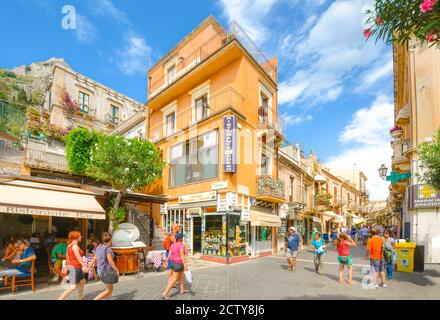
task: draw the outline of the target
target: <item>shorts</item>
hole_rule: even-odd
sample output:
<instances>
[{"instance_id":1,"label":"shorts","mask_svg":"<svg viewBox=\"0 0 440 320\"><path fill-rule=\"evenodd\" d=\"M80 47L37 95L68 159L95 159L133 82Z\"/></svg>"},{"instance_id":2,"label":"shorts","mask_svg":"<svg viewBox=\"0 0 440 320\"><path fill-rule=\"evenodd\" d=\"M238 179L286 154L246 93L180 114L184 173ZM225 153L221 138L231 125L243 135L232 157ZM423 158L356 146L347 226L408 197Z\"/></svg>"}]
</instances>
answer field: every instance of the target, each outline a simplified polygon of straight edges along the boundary
<instances>
[{"instance_id":1,"label":"shorts","mask_svg":"<svg viewBox=\"0 0 440 320\"><path fill-rule=\"evenodd\" d=\"M370 259L370 265L372 268L374 272L384 272L385 270L385 261L382 259L379 260L375 259Z\"/></svg>"},{"instance_id":2,"label":"shorts","mask_svg":"<svg viewBox=\"0 0 440 320\"><path fill-rule=\"evenodd\" d=\"M69 266L68 269L68 278L71 285L77 285L83 280L85 280L85 277L82 268L76 268Z\"/></svg>"},{"instance_id":3,"label":"shorts","mask_svg":"<svg viewBox=\"0 0 440 320\"><path fill-rule=\"evenodd\" d=\"M350 256L338 256L338 260L339 264L340 264L351 266L353 264L352 259L352 257ZM342 257L347 258L347 263L342 263Z\"/></svg>"},{"instance_id":4,"label":"shorts","mask_svg":"<svg viewBox=\"0 0 440 320\"><path fill-rule=\"evenodd\" d=\"M180 263L170 262L170 266L171 270L173 270L175 272L182 272L183 270L183 264Z\"/></svg>"},{"instance_id":5,"label":"shorts","mask_svg":"<svg viewBox=\"0 0 440 320\"><path fill-rule=\"evenodd\" d=\"M287 258L296 258L298 254L298 250L295 250L295 251L288 248L287 247L286 254Z\"/></svg>"},{"instance_id":6,"label":"shorts","mask_svg":"<svg viewBox=\"0 0 440 320\"><path fill-rule=\"evenodd\" d=\"M166 269L169 270L171 269L171 263L169 259L168 258L168 263ZM167 250L166 253L166 258L170 257L169 256L169 250Z\"/></svg>"}]
</instances>

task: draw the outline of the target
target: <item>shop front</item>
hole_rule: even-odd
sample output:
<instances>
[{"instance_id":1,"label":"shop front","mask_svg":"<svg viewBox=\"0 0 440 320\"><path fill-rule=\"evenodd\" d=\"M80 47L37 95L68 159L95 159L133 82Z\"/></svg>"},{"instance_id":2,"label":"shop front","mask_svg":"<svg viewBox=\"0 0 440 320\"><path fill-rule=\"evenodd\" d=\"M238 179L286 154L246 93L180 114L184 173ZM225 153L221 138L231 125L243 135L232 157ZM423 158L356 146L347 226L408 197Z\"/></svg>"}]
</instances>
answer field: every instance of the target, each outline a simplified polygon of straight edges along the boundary
<instances>
[{"instance_id":1,"label":"shop front","mask_svg":"<svg viewBox=\"0 0 440 320\"><path fill-rule=\"evenodd\" d=\"M105 223L106 215L103 208L95 198L96 194L90 191L58 184L52 184L33 181L30 179L7 178L0 180L0 237L3 242L13 238L29 238L34 234L42 238L50 234L60 237L67 237L68 231L77 230L83 234L83 245L86 240L88 231L97 221Z\"/></svg>"},{"instance_id":2,"label":"shop front","mask_svg":"<svg viewBox=\"0 0 440 320\"><path fill-rule=\"evenodd\" d=\"M250 213L251 239L251 255L254 256L270 255L276 251L278 239L278 230L281 226L281 220L279 216L274 213L274 210L252 207Z\"/></svg>"},{"instance_id":3,"label":"shop front","mask_svg":"<svg viewBox=\"0 0 440 320\"><path fill-rule=\"evenodd\" d=\"M184 235L184 240L190 254L198 256L202 259L223 263L230 263L249 258L249 241L250 235L249 226L249 222L242 219L242 211L234 206L229 206L219 204L216 192L206 192L202 193L189 195L179 197L179 204L170 204L166 213L163 219L166 230L170 233L172 224L179 224L181 231ZM196 199L205 201L192 202Z\"/></svg>"}]
</instances>

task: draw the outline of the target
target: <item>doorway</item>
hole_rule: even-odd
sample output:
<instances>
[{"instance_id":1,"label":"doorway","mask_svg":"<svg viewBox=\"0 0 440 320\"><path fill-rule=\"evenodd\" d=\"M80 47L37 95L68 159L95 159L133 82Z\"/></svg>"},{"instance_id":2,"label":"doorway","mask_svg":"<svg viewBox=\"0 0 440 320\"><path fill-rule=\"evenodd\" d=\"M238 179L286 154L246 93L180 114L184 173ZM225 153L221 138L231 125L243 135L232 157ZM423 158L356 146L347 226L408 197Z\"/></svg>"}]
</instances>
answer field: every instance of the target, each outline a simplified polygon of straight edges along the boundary
<instances>
[{"instance_id":1,"label":"doorway","mask_svg":"<svg viewBox=\"0 0 440 320\"><path fill-rule=\"evenodd\" d=\"M193 254L196 253L201 253L202 233L202 221L201 217L193 217L193 232L192 236L193 240Z\"/></svg>"}]
</instances>

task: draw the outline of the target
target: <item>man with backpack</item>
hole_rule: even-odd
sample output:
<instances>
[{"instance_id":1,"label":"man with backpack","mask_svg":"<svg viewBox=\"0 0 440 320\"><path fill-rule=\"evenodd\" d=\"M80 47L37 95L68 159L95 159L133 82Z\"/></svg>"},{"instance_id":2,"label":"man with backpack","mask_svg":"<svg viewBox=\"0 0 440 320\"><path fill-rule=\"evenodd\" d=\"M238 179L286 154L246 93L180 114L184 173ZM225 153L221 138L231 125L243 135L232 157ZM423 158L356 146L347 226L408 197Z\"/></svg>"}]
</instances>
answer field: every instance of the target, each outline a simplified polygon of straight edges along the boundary
<instances>
[{"instance_id":1,"label":"man with backpack","mask_svg":"<svg viewBox=\"0 0 440 320\"><path fill-rule=\"evenodd\" d=\"M290 227L287 235L285 239L285 247L284 245L286 256L287 256L288 266L288 270L290 270L293 272L297 271L296 270L296 261L297 255L301 252L301 248L302 242L301 237L297 234L296 229L295 227Z\"/></svg>"}]
</instances>

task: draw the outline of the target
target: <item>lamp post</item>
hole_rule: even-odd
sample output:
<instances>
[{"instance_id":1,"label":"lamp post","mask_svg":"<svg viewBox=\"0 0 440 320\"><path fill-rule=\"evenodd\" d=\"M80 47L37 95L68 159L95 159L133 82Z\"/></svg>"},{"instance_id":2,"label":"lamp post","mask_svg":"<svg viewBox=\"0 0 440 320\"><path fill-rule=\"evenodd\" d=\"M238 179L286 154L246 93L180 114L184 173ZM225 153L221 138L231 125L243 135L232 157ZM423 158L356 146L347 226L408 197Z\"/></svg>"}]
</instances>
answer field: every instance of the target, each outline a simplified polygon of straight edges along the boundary
<instances>
[{"instance_id":1,"label":"lamp post","mask_svg":"<svg viewBox=\"0 0 440 320\"><path fill-rule=\"evenodd\" d=\"M378 170L380 178L384 180L386 180L388 168L383 164L382 164Z\"/></svg>"}]
</instances>

